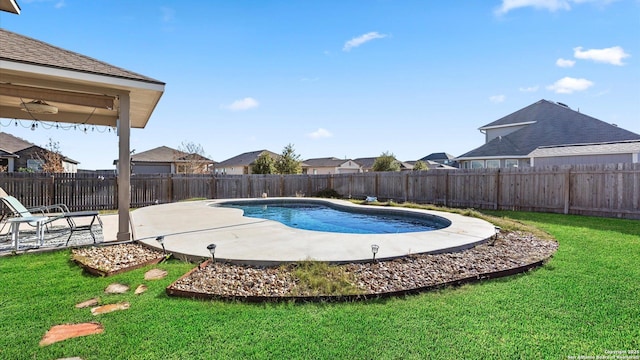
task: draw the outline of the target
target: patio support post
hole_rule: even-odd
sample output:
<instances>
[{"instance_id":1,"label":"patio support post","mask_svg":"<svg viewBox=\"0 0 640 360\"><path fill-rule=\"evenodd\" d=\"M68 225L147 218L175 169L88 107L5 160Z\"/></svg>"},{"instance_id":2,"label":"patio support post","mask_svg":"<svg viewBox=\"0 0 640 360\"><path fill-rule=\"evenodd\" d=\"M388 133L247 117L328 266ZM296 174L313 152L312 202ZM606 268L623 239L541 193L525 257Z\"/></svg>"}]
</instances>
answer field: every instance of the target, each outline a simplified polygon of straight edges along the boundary
<instances>
[{"instance_id":1,"label":"patio support post","mask_svg":"<svg viewBox=\"0 0 640 360\"><path fill-rule=\"evenodd\" d=\"M131 173L130 162L130 98L129 93L123 93L119 95L119 105L120 103L118 128L119 144L118 179L118 226L117 241L126 241L131 240L129 211L130 203L130 177Z\"/></svg>"}]
</instances>

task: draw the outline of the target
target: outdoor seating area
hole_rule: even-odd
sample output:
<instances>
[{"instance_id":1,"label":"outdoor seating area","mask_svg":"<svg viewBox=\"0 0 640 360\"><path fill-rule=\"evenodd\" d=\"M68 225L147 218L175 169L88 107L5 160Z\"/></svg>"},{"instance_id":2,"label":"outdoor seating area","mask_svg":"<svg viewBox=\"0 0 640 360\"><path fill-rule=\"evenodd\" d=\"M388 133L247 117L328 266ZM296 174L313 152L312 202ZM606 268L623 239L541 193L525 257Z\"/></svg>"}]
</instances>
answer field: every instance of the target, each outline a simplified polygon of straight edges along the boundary
<instances>
[{"instance_id":1,"label":"outdoor seating area","mask_svg":"<svg viewBox=\"0 0 640 360\"><path fill-rule=\"evenodd\" d=\"M58 204L27 208L17 199L0 188L0 254L7 252L14 252L51 247L56 248L62 246L92 244L104 241L104 237L102 233L103 224L98 211L85 211L71 212L65 204Z\"/></svg>"}]
</instances>

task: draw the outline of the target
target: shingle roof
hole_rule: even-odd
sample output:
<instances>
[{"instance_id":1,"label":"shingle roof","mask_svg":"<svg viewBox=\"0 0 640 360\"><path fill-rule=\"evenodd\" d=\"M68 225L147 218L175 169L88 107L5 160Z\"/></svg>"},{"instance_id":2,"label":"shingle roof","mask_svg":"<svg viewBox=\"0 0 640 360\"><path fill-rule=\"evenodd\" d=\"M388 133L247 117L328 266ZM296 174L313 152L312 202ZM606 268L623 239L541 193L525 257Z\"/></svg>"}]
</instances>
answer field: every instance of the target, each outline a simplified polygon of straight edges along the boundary
<instances>
[{"instance_id":1,"label":"shingle roof","mask_svg":"<svg viewBox=\"0 0 640 360\"><path fill-rule=\"evenodd\" d=\"M366 158L361 158L353 159L353 161L360 165L364 168L367 169L372 168L374 163L377 158L378 157L368 157Z\"/></svg>"},{"instance_id":2,"label":"shingle roof","mask_svg":"<svg viewBox=\"0 0 640 360\"><path fill-rule=\"evenodd\" d=\"M50 151L20 138L4 132L0 132L0 144L3 150L10 153L16 153L32 147L36 147L48 151ZM70 163L79 164L79 162L75 160L60 154L63 160Z\"/></svg>"},{"instance_id":3,"label":"shingle roof","mask_svg":"<svg viewBox=\"0 0 640 360\"><path fill-rule=\"evenodd\" d=\"M0 59L28 64L95 74L165 85L159 81L122 68L114 66L87 56L63 49L29 37L11 32L0 28Z\"/></svg>"},{"instance_id":4,"label":"shingle roof","mask_svg":"<svg viewBox=\"0 0 640 360\"><path fill-rule=\"evenodd\" d=\"M280 157L280 155L275 153L268 150L257 150L259 151L246 152L228 159L216 164L216 168L221 168L233 166L248 166L252 164L262 153L267 152L274 160Z\"/></svg>"},{"instance_id":5,"label":"shingle roof","mask_svg":"<svg viewBox=\"0 0 640 360\"><path fill-rule=\"evenodd\" d=\"M183 160L187 161L189 160L193 160L194 156L197 157L197 160L212 161L211 160L203 156L196 154L189 154L185 152L165 146L161 146L159 147L135 154L131 156L131 161L136 162L173 162Z\"/></svg>"},{"instance_id":6,"label":"shingle roof","mask_svg":"<svg viewBox=\"0 0 640 360\"><path fill-rule=\"evenodd\" d=\"M530 157L543 157L564 156L589 155L623 153L640 153L640 140L633 140L631 141L612 142L592 144L580 144L544 147L540 147L536 149L529 154Z\"/></svg>"},{"instance_id":7,"label":"shingle roof","mask_svg":"<svg viewBox=\"0 0 640 360\"><path fill-rule=\"evenodd\" d=\"M349 161L354 161L350 159L341 159L334 157L329 157L325 158L317 158L304 160L304 162L307 166L316 167L337 167Z\"/></svg>"},{"instance_id":8,"label":"shingle roof","mask_svg":"<svg viewBox=\"0 0 640 360\"><path fill-rule=\"evenodd\" d=\"M445 152L440 152L436 153L432 153L418 160L426 161L443 160L451 160L455 158L454 156Z\"/></svg>"},{"instance_id":9,"label":"shingle roof","mask_svg":"<svg viewBox=\"0 0 640 360\"><path fill-rule=\"evenodd\" d=\"M12 153L15 153L31 147L36 146L36 145L20 138L4 132L0 132L0 146L5 150Z\"/></svg>"},{"instance_id":10,"label":"shingle roof","mask_svg":"<svg viewBox=\"0 0 640 360\"><path fill-rule=\"evenodd\" d=\"M569 107L545 100L541 100L481 128L528 122L532 123L507 135L495 138L487 143L458 157L458 159L465 158L502 157L510 156L523 157L538 147L569 144L609 142L640 139L640 135L618 127L571 109Z\"/></svg>"}]
</instances>

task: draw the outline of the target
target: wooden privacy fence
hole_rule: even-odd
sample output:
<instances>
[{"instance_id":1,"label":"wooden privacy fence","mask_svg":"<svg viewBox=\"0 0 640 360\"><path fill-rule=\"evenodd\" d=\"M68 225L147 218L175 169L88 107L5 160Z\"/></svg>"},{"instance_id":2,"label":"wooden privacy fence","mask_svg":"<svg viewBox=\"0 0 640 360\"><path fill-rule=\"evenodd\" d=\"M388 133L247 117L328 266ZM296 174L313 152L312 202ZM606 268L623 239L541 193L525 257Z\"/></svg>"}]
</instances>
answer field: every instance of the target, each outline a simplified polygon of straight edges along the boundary
<instances>
[{"instance_id":1,"label":"wooden privacy fence","mask_svg":"<svg viewBox=\"0 0 640 360\"><path fill-rule=\"evenodd\" d=\"M611 164L603 165L529 168L433 170L417 172L379 172L352 174L312 175L156 175L132 176L131 181L131 207L138 207L195 198L252 198L256 197L313 196L322 190L333 189L343 197L361 199L372 195L383 201L426 203L461 208L534 211L640 219L640 164ZM65 203L73 210L117 209L117 178L75 174L40 174L0 173L0 187L23 202L27 206L60 203Z\"/></svg>"}]
</instances>

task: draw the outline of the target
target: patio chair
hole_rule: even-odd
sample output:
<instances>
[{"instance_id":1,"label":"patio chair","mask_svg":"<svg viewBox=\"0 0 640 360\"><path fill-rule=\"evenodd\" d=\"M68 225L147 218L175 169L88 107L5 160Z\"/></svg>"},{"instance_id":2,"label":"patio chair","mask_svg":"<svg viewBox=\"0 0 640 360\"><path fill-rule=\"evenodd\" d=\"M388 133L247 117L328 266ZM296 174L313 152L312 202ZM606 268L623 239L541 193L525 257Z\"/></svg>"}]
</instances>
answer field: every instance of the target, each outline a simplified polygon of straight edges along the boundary
<instances>
[{"instance_id":1,"label":"patio chair","mask_svg":"<svg viewBox=\"0 0 640 360\"><path fill-rule=\"evenodd\" d=\"M4 211L0 215L0 222L4 222L5 219L12 217L24 217L45 216L49 218L43 223L48 232L48 224L56 220L64 218L64 214L70 212L68 208L65 204L58 204L36 207L30 208L26 208L19 200L12 196L8 195L0 188L0 201L9 210L8 212ZM6 224L6 221L0 229L0 233ZM37 225L29 223L30 225L35 227Z\"/></svg>"}]
</instances>

